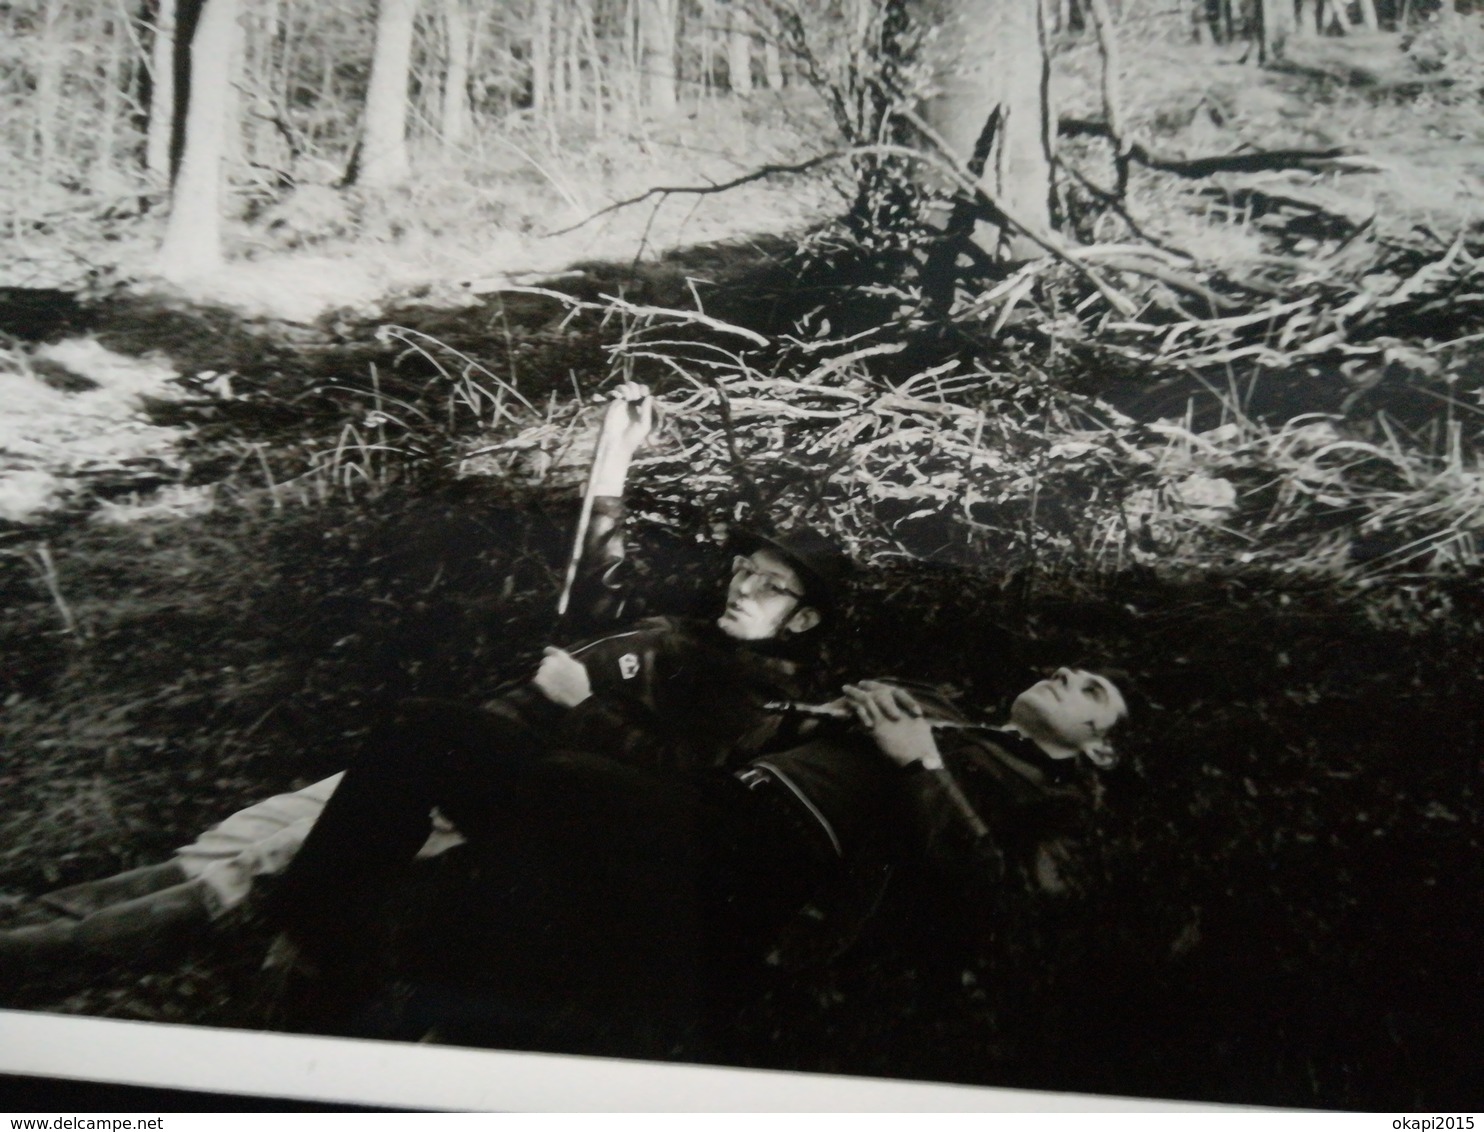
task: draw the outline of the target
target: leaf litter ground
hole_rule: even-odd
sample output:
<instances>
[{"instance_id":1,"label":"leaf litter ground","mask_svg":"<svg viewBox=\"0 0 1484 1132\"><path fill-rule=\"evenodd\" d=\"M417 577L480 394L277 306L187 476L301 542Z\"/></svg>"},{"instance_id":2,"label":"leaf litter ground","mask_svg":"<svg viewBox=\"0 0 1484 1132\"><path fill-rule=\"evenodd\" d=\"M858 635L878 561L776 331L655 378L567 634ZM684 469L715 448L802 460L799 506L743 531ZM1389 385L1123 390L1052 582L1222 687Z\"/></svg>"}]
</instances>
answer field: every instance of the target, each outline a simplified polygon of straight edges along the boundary
<instances>
[{"instance_id":1,"label":"leaf litter ground","mask_svg":"<svg viewBox=\"0 0 1484 1132\"><path fill-rule=\"evenodd\" d=\"M1138 563L1090 574L1020 559L995 570L877 554L854 588L851 635L832 650L826 677L893 674L951 682L971 705L999 705L1045 666L1076 660L1117 662L1147 700L1126 767L1099 811L1085 889L1050 898L1011 888L946 891L929 877L900 877L861 940L829 968L774 979L738 1009L724 1058L734 1064L1257 1103L1369 1108L1477 1107L1479 819L1479 639L1484 613L1474 580L1436 578L1405 592L1397 611L1322 581L1258 568L1171 574ZM134 310L100 316L99 339L170 340L182 369L234 373L234 397L198 399L186 478L219 484L213 513L123 524L58 520L48 530L14 526L3 542L5 789L0 875L16 920L28 917L27 894L155 860L237 807L341 769L378 709L398 694L450 695L473 702L529 668L552 629L551 597L571 518L571 475L454 478L431 462L360 491L318 475L302 500L285 486L330 425L365 407L367 367L377 361L383 397L415 401L432 377L425 360L354 327L337 340L290 344L209 315ZM167 953L98 971L83 990L40 982L14 990L7 1005L160 1021L261 1025L258 963L268 936L251 907L217 933L173 942ZM601 336L560 325L561 305L532 299L524 306L421 315L441 343L501 342L524 357L525 397L605 376ZM721 513L638 474L636 557L652 609L703 608L722 563L706 537ZM52 581L36 549L45 534Z\"/></svg>"}]
</instances>

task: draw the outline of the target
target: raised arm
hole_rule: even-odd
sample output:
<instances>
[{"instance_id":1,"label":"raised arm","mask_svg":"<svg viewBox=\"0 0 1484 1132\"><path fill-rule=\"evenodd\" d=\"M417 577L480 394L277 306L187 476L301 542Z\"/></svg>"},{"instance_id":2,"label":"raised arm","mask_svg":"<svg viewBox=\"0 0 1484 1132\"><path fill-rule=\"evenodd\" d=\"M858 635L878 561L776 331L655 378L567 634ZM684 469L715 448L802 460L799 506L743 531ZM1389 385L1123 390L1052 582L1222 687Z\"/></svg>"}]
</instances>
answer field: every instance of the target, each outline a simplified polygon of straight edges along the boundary
<instances>
[{"instance_id":1,"label":"raised arm","mask_svg":"<svg viewBox=\"0 0 1484 1132\"><path fill-rule=\"evenodd\" d=\"M583 539L568 590L564 593L563 626L569 634L610 628L622 616L627 597L623 571L625 557L623 492L634 453L650 434L653 424L653 399L644 385L627 382L615 392L601 423L579 522ZM550 702L570 709L588 699L593 688L584 665L561 648L547 647L532 684Z\"/></svg>"},{"instance_id":2,"label":"raised arm","mask_svg":"<svg viewBox=\"0 0 1484 1132\"><path fill-rule=\"evenodd\" d=\"M653 429L653 400L645 386L631 383L620 386L607 408L599 432L582 511L583 537L564 611L568 630L583 632L605 628L622 618L627 596L622 575L625 556L624 533L624 494L628 472L634 455Z\"/></svg>"}]
</instances>

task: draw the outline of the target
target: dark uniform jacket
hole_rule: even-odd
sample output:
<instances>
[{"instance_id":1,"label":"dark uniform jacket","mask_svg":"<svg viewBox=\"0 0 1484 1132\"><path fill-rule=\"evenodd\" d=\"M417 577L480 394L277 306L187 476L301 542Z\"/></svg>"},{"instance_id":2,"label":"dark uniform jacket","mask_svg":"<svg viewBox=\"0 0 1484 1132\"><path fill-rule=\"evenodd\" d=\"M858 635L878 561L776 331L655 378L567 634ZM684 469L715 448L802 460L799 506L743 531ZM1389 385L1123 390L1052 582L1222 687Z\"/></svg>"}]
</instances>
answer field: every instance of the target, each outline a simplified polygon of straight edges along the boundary
<instances>
[{"instance_id":1,"label":"dark uniform jacket","mask_svg":"<svg viewBox=\"0 0 1484 1132\"><path fill-rule=\"evenodd\" d=\"M883 828L905 831L907 851L925 851L940 861L990 855L1002 857L1006 865L1031 870L1043 845L1073 836L1092 803L1096 783L1080 759L1053 760L1031 741L1011 731L939 729L936 733L946 766L940 769L898 768L876 750L870 740L844 725L828 723L797 748L756 759L754 764L784 780L829 829L843 858L884 843ZM960 721L964 718L951 703L931 689L910 687L930 717Z\"/></svg>"},{"instance_id":2,"label":"dark uniform jacket","mask_svg":"<svg viewBox=\"0 0 1484 1132\"><path fill-rule=\"evenodd\" d=\"M979 735L953 750L951 765L958 767L958 775L986 818L1005 863L1030 890L1056 894L1080 886L1081 859L1076 847L1101 800L1102 792L1098 772L1082 758L1052 759L1020 734Z\"/></svg>"},{"instance_id":3,"label":"dark uniform jacket","mask_svg":"<svg viewBox=\"0 0 1484 1132\"><path fill-rule=\"evenodd\" d=\"M774 778L814 821L840 862L836 882L785 931L772 961L793 968L828 961L849 946L882 899L890 876L907 859L982 882L1020 881L1035 891L1057 893L1074 884L1072 841L1096 800L1094 773L1078 759L1055 760L1015 732L938 730L944 768L898 767L877 751L868 738L831 722L800 746L754 759L750 766ZM963 718L946 700L913 687L929 714L940 718Z\"/></svg>"},{"instance_id":4,"label":"dark uniform jacket","mask_svg":"<svg viewBox=\"0 0 1484 1132\"><path fill-rule=\"evenodd\" d=\"M740 642L726 636L714 623L695 618L653 617L569 647L566 651L583 664L592 686L592 696L572 709L552 704L528 684L512 687L486 705L487 710L516 715L558 747L591 752L644 768L684 770L736 766L765 751L780 749L797 741L794 722L764 708L768 702L799 697L800 663L787 653L800 651L792 642ZM597 498L571 607L580 612L579 625L594 627L619 624L629 603L623 539L624 505L618 497Z\"/></svg>"}]
</instances>

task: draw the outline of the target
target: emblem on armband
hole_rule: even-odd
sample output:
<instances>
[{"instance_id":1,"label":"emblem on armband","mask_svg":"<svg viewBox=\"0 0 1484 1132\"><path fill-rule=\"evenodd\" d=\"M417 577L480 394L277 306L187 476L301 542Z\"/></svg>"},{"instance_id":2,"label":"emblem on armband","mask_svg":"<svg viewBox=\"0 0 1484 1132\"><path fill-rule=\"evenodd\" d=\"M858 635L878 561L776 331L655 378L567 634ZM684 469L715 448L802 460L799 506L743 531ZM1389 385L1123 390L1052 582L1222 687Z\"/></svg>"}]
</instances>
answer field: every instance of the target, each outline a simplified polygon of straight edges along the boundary
<instances>
[{"instance_id":1,"label":"emblem on armband","mask_svg":"<svg viewBox=\"0 0 1484 1132\"><path fill-rule=\"evenodd\" d=\"M624 653L618 659L618 665L621 676L625 680L629 680L638 675L641 666L638 655L634 653Z\"/></svg>"}]
</instances>

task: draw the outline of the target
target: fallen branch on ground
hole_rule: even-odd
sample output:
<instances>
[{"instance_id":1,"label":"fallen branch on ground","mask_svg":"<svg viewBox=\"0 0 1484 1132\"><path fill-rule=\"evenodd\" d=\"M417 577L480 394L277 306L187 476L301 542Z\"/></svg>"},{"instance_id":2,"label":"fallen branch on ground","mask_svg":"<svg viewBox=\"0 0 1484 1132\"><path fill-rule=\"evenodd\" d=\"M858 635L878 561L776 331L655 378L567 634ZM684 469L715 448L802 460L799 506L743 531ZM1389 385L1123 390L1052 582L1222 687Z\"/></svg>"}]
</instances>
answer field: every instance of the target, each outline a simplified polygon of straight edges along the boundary
<instances>
[{"instance_id":1,"label":"fallen branch on ground","mask_svg":"<svg viewBox=\"0 0 1484 1132\"><path fill-rule=\"evenodd\" d=\"M1119 137L1108 123L1089 119L1064 118L1059 121L1059 135L1067 137L1090 136L1109 140L1131 160L1152 169L1191 179L1197 179L1225 172L1251 173L1296 169L1316 171L1370 171L1371 167L1364 163L1364 155L1348 146L1322 150L1282 149L1184 159L1158 155L1139 142Z\"/></svg>"}]
</instances>

